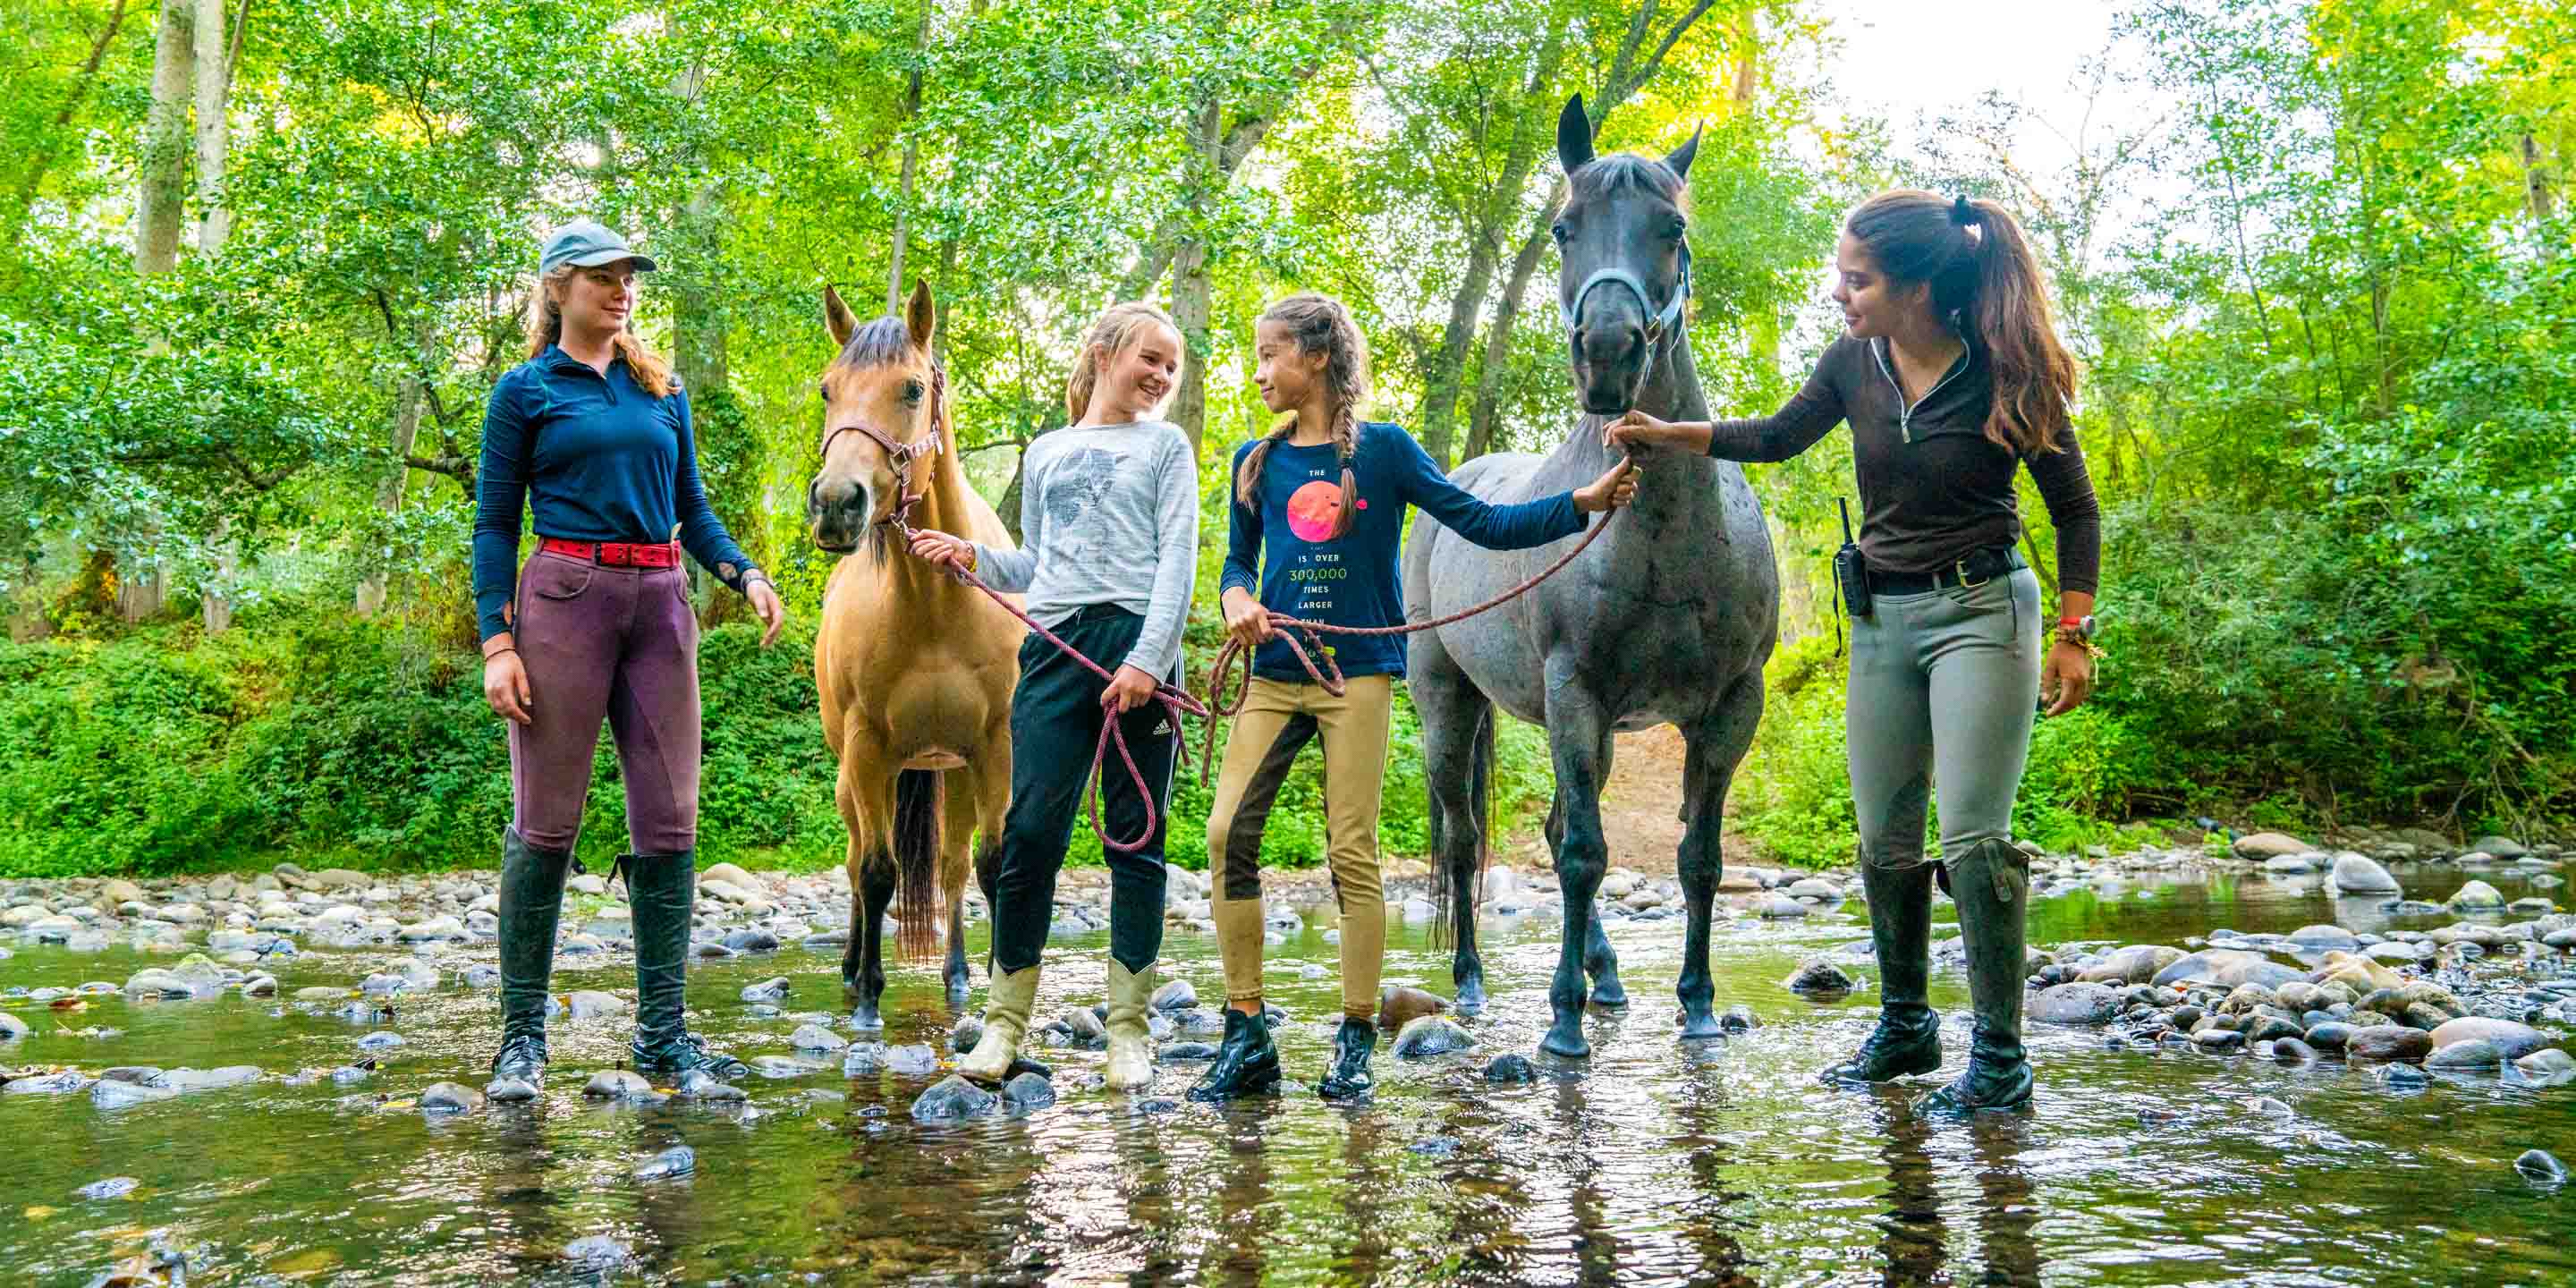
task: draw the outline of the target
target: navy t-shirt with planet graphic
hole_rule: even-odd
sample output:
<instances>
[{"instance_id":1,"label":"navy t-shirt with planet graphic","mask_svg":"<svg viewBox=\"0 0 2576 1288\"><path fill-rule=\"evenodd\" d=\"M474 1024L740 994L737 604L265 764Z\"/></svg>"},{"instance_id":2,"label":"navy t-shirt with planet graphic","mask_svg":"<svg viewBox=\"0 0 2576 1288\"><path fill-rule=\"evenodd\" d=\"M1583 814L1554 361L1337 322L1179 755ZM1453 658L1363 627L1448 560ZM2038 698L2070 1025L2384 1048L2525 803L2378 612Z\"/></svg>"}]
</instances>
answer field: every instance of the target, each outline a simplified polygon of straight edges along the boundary
<instances>
[{"instance_id":1,"label":"navy t-shirt with planet graphic","mask_svg":"<svg viewBox=\"0 0 2576 1288\"><path fill-rule=\"evenodd\" d=\"M1392 423L1364 423L1353 463L1358 497L1342 496L1340 455L1333 444L1298 447L1281 440L1268 452L1254 507L1232 500L1229 545L1220 591L1242 586L1273 613L1355 627L1384 627L1403 621L1403 597L1398 561L1408 503L1475 544L1495 549L1526 549L1579 533L1586 522L1569 492L1517 505L1489 505L1453 484L1409 433ZM1404 674L1406 649L1403 637L1327 636L1326 644L1345 675ZM1304 682L1309 678L1283 640L1275 638L1259 647L1253 668L1258 676ZM1350 530L1337 540L1328 536L1344 503L1357 507ZM1234 454L1228 489L1254 444L1247 441Z\"/></svg>"}]
</instances>

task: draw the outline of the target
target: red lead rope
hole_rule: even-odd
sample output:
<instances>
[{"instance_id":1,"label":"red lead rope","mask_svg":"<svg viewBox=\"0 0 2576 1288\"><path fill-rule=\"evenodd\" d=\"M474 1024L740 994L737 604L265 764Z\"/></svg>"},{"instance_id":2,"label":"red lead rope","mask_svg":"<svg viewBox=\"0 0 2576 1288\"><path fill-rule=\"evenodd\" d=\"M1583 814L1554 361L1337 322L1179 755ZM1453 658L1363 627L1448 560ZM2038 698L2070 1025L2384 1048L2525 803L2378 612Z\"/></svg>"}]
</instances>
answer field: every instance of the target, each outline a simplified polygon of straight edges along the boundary
<instances>
[{"instance_id":1,"label":"red lead rope","mask_svg":"<svg viewBox=\"0 0 2576 1288\"><path fill-rule=\"evenodd\" d=\"M1104 718L1085 801L1090 822L1105 848L1122 854L1138 852L1151 840L1160 821L1153 795L1127 745L1118 712ZM1338 665L1323 647L1320 635L1397 636L1433 629L1485 613L1528 592L1571 563L1608 528L1615 510L1594 524L1581 541L1542 571L1497 596L1465 609L1427 621L1382 627L1352 627L1273 614L1268 620L1312 679L1334 697L1343 696L1347 687ZM1205 721L1205 746L1199 768L1203 783L1213 758L1217 719L1240 714L1248 700L1253 650L1231 637L1210 672L1210 704L1204 704L1186 690L1159 681L1151 700L1164 705L1178 741L1185 714ZM1121 841L1108 835L1104 821L1102 770L1113 742L1147 812L1146 828L1133 841ZM1114 675L1043 626L969 570L951 568L952 576L979 590L1067 656L1108 683ZM907 497L890 520L908 553L914 533L906 514L918 497ZM1294 635L1303 630L1324 655L1322 671ZM1230 703L1224 696L1228 673L1240 661L1242 676ZM1186 762L1185 740L1180 755Z\"/></svg>"}]
</instances>

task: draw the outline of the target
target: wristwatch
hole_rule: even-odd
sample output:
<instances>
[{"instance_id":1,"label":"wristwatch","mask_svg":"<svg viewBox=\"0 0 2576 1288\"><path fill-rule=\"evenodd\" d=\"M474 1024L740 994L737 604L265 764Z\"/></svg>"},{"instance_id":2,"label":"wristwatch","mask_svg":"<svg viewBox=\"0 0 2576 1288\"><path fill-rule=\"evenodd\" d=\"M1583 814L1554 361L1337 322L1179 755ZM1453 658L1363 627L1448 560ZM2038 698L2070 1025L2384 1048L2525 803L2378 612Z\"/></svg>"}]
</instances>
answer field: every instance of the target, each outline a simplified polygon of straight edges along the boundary
<instances>
[{"instance_id":1,"label":"wristwatch","mask_svg":"<svg viewBox=\"0 0 2576 1288\"><path fill-rule=\"evenodd\" d=\"M2057 624L2057 638L2073 643L2090 645L2098 630L2097 620L2091 614L2080 617L2062 617Z\"/></svg>"}]
</instances>

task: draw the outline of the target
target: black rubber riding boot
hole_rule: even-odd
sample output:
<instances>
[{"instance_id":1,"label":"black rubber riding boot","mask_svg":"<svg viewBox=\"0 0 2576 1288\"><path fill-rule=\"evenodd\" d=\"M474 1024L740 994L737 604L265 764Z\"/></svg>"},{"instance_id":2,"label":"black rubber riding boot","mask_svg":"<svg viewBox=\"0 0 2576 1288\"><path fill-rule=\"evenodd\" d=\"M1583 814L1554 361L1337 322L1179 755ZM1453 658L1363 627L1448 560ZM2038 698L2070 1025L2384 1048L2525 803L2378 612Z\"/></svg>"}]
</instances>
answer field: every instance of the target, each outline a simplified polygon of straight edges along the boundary
<instances>
[{"instance_id":1,"label":"black rubber riding boot","mask_svg":"<svg viewBox=\"0 0 2576 1288\"><path fill-rule=\"evenodd\" d=\"M702 1071L720 1083L748 1075L748 1066L728 1055L707 1050L702 1040L686 1031L684 1014L686 965L689 952L695 889L694 851L671 854L623 856L636 946L638 988L637 1027L631 1050L635 1072L667 1085L679 1085L688 1074Z\"/></svg>"},{"instance_id":2,"label":"black rubber riding boot","mask_svg":"<svg viewBox=\"0 0 2576 1288\"><path fill-rule=\"evenodd\" d=\"M1316 1086L1317 1094L1326 1100L1354 1100L1367 1098L1374 1085L1370 1064L1377 1036L1376 1026L1370 1019L1346 1016L1336 1031L1332 1064L1326 1075Z\"/></svg>"},{"instance_id":3,"label":"black rubber riding boot","mask_svg":"<svg viewBox=\"0 0 2576 1288\"><path fill-rule=\"evenodd\" d=\"M1230 1007L1224 1011L1225 1032L1217 1055L1208 1072L1186 1094L1191 1101L1216 1102L1269 1089L1279 1083L1281 1072L1277 1055L1265 1017L1246 1015Z\"/></svg>"},{"instance_id":4,"label":"black rubber riding boot","mask_svg":"<svg viewBox=\"0 0 2576 1288\"><path fill-rule=\"evenodd\" d=\"M1967 950L1970 990L1976 1018L1967 1069L1956 1080L1915 1104L1916 1112L1958 1114L1972 1111L2021 1109L2030 1102L2033 1080L2020 1034L2027 968L2025 945L2029 858L2007 840L1989 840L1972 847L1951 870L1951 889L1958 906Z\"/></svg>"},{"instance_id":5,"label":"black rubber riding boot","mask_svg":"<svg viewBox=\"0 0 2576 1288\"><path fill-rule=\"evenodd\" d=\"M1876 1083L1937 1070L1942 1062L1937 1013L1928 1006L1928 947L1932 869L1928 864L1891 870L1864 859L1860 869L1867 897L1874 956L1880 971L1881 1011L1878 1022L1851 1057L1822 1071L1820 1080L1829 1083Z\"/></svg>"},{"instance_id":6,"label":"black rubber riding boot","mask_svg":"<svg viewBox=\"0 0 2576 1288\"><path fill-rule=\"evenodd\" d=\"M545 1026L547 998L565 882L571 861L571 851L533 847L513 827L505 829L498 912L499 965L501 973L502 1041L491 1065L492 1079L486 1094L497 1101L533 1099L548 1059Z\"/></svg>"}]
</instances>

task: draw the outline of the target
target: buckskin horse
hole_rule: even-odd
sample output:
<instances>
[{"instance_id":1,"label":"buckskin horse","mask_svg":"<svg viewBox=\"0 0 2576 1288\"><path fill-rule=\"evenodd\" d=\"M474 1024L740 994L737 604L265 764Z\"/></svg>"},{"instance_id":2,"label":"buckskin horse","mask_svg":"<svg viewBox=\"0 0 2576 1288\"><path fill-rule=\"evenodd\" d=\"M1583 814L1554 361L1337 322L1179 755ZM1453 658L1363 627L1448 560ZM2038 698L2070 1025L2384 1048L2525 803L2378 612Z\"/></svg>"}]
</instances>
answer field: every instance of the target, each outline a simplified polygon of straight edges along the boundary
<instances>
[{"instance_id":1,"label":"buckskin horse","mask_svg":"<svg viewBox=\"0 0 2576 1288\"><path fill-rule=\"evenodd\" d=\"M1686 739L1678 870L1689 912L1678 991L1683 1039L1718 1035L1708 957L1725 794L1763 711L1763 667L1776 641L1778 574L1764 519L1738 465L1659 450L1642 457L1634 506L1562 572L1505 609L1411 636L1408 682L1423 725L1435 875L1454 925L1453 973L1461 1012L1477 1013L1486 1001L1474 931L1497 706L1547 728L1557 785L1546 827L1565 907L1544 1052L1579 1058L1590 1054L1581 1023L1588 972L1595 1004L1625 1005L1615 957L1593 907L1608 861L1598 802L1612 756L1612 733L1675 723ZM1613 462L1599 428L1633 407L1673 421L1707 418L1684 319L1690 276L1685 178L1699 139L1660 160L1630 153L1597 157L1579 94L1562 111L1557 145L1571 195L1553 230L1563 258L1558 297L1583 416L1553 453L1482 455L1452 472L1458 485L1493 503L1530 500L1591 481ZM1408 618L1419 622L1483 600L1554 561L1567 545L1507 553L1483 550L1419 517L1403 556Z\"/></svg>"},{"instance_id":2,"label":"buckskin horse","mask_svg":"<svg viewBox=\"0 0 2576 1288\"><path fill-rule=\"evenodd\" d=\"M917 284L903 315L861 324L832 288L825 290L825 319L839 353L819 381L825 412L819 471L806 494L810 534L820 549L841 554L827 585L814 656L824 735L839 765L835 800L849 833L847 864L853 894L852 925L841 968L860 1029L882 1028L884 916L894 903L901 955L923 954L937 941L932 900L945 888L947 951L944 978L949 1006L964 1007L969 989L962 917L970 838L978 840L975 871L990 903L1010 779L1009 710L1025 628L1000 604L902 549L901 526L936 529L1004 549L1012 543L994 511L966 482L953 434L944 371L932 348L936 312L927 284Z\"/></svg>"}]
</instances>

